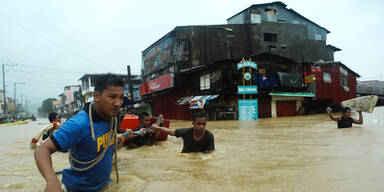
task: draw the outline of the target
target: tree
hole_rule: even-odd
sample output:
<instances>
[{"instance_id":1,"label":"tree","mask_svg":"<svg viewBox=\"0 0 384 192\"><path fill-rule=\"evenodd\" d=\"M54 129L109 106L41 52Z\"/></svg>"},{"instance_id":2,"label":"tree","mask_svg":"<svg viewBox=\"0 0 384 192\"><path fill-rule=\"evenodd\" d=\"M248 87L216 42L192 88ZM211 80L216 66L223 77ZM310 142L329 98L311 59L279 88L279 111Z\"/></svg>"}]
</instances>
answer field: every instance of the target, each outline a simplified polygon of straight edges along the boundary
<instances>
[{"instance_id":1,"label":"tree","mask_svg":"<svg viewBox=\"0 0 384 192\"><path fill-rule=\"evenodd\" d=\"M54 110L53 106L52 101L56 101L56 99L54 98L47 98L49 99L45 99L42 103L42 106L38 109L39 113L43 113L48 114L52 112L54 112Z\"/></svg>"}]
</instances>

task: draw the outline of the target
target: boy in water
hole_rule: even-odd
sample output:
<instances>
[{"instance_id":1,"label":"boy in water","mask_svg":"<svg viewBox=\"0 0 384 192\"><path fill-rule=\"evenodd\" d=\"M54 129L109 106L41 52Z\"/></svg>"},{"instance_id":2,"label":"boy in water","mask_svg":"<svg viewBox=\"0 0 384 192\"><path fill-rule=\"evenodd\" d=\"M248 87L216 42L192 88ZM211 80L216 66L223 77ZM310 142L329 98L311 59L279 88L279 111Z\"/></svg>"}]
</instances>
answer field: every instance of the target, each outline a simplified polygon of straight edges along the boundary
<instances>
[{"instance_id":1,"label":"boy in water","mask_svg":"<svg viewBox=\"0 0 384 192\"><path fill-rule=\"evenodd\" d=\"M61 118L59 114L55 112L51 112L53 113L50 113L48 118L50 122L50 123L57 122L55 123L60 123L61 125ZM44 134L42 138L43 141L49 137L55 130L56 129L55 127L51 129Z\"/></svg>"},{"instance_id":2,"label":"boy in water","mask_svg":"<svg viewBox=\"0 0 384 192\"><path fill-rule=\"evenodd\" d=\"M153 145L155 142L161 131L152 129L147 130L147 128L151 127L150 121L150 117L148 113L144 112L143 112L139 114L139 119L140 125L134 129L133 128L133 132L141 132L142 135L135 135L135 134L129 138L132 138L132 142L129 145L130 148L136 148L145 145Z\"/></svg>"},{"instance_id":3,"label":"boy in water","mask_svg":"<svg viewBox=\"0 0 384 192\"><path fill-rule=\"evenodd\" d=\"M359 124L363 124L363 119L362 112L360 111L358 111L359 115L359 120L353 119L351 116L351 109L348 107L342 108L342 111L341 116L336 116L332 115L332 110L329 106L327 109L327 113L328 112L330 118L335 121L337 121L338 128L347 128L352 127L352 123Z\"/></svg>"},{"instance_id":4,"label":"boy in water","mask_svg":"<svg viewBox=\"0 0 384 192\"><path fill-rule=\"evenodd\" d=\"M182 153L198 152L207 153L212 153L215 149L214 142L214 138L213 134L206 129L207 121L204 113L199 112L193 115L192 119L192 123L193 127L173 130L164 127L160 127L156 125L152 125L154 130L161 130L169 135L183 138L183 146Z\"/></svg>"}]
</instances>

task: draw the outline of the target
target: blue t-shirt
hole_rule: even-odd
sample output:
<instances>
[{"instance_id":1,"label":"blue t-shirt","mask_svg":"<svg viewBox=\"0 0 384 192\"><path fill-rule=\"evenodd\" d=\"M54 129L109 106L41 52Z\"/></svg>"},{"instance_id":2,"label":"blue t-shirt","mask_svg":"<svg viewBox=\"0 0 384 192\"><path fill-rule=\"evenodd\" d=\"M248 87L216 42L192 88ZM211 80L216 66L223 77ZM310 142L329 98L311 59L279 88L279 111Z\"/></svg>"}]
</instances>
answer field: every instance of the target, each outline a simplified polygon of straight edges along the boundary
<instances>
[{"instance_id":1,"label":"blue t-shirt","mask_svg":"<svg viewBox=\"0 0 384 192\"><path fill-rule=\"evenodd\" d=\"M89 119L87 111L82 110L63 124L58 130L54 132L51 138L59 151L66 152L70 149L73 157L80 161L89 161L100 155L107 144L110 132L110 122L102 120L97 122L93 122L95 134L95 142L92 138ZM95 191L101 189L109 183L112 166L112 161L114 142L113 138L109 147L102 160L89 170L81 172L76 171L71 168L64 169L62 176L62 182L72 190L83 191ZM88 164L84 165L72 162L75 167L80 168L88 167Z\"/></svg>"}]
</instances>

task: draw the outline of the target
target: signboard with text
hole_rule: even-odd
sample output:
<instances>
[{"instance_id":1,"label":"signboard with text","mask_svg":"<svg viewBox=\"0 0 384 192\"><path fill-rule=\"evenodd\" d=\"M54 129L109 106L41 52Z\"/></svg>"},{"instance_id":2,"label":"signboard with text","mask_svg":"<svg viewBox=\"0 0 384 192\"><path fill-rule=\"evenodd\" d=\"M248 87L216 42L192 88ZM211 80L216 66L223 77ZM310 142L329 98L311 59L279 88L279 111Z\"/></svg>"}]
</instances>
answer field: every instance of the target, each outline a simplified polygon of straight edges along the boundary
<instances>
[{"instance_id":1,"label":"signboard with text","mask_svg":"<svg viewBox=\"0 0 384 192\"><path fill-rule=\"evenodd\" d=\"M238 86L238 94L257 94L257 86Z\"/></svg>"},{"instance_id":2,"label":"signboard with text","mask_svg":"<svg viewBox=\"0 0 384 192\"><path fill-rule=\"evenodd\" d=\"M257 99L253 99L254 95L258 93L258 86L256 86L252 80L257 75L257 71L258 67L256 63L251 61L251 59L247 60L246 61L244 57L237 65L237 70L241 70L243 75L242 84L242 85L237 87L238 89L239 100L238 101L238 120L257 120L258 116L258 101Z\"/></svg>"},{"instance_id":3,"label":"signboard with text","mask_svg":"<svg viewBox=\"0 0 384 192\"><path fill-rule=\"evenodd\" d=\"M241 69L242 68L249 67L255 69L257 69L257 64L255 62L244 60L243 60L237 64L237 70Z\"/></svg>"},{"instance_id":4,"label":"signboard with text","mask_svg":"<svg viewBox=\"0 0 384 192\"><path fill-rule=\"evenodd\" d=\"M143 83L140 87L140 95L143 95L155 92L168 88L173 87L173 81L172 74L167 74L152 80L148 82Z\"/></svg>"},{"instance_id":5,"label":"signboard with text","mask_svg":"<svg viewBox=\"0 0 384 192\"><path fill-rule=\"evenodd\" d=\"M254 100L238 100L239 116L239 120L257 120L258 118L258 100L256 99L252 99Z\"/></svg>"}]
</instances>

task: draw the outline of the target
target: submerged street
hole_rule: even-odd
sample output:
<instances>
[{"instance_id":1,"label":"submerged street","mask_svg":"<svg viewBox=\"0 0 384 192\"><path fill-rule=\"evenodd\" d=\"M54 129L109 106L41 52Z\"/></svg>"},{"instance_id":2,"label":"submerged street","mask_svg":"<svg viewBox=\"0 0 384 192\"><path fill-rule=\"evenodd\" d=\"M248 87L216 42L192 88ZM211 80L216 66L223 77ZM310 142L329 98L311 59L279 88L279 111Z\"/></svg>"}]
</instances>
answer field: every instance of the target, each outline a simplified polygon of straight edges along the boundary
<instances>
[{"instance_id":1,"label":"submerged street","mask_svg":"<svg viewBox=\"0 0 384 192\"><path fill-rule=\"evenodd\" d=\"M336 123L330 120L326 114L280 118L260 119L256 121L243 122L237 121L209 121L207 127L215 136L216 151L212 154L181 154L182 140L170 136L167 141L151 147L143 147L131 150L123 148L119 150L118 155L120 182L112 185L105 191L384 191L384 185L381 179L384 171L384 107L377 107L372 114L364 113L364 124L360 126L355 125L351 128L345 129L337 129ZM33 151L29 149L29 142L33 135L48 122L44 118L24 125L0 126L0 191L44 191L45 181L38 171L33 158ZM53 157L54 170L58 171L69 166L67 154L55 153ZM171 128L182 128L191 126L191 122L181 121L171 121ZM115 183L116 177L112 174L111 178Z\"/></svg>"}]
</instances>

